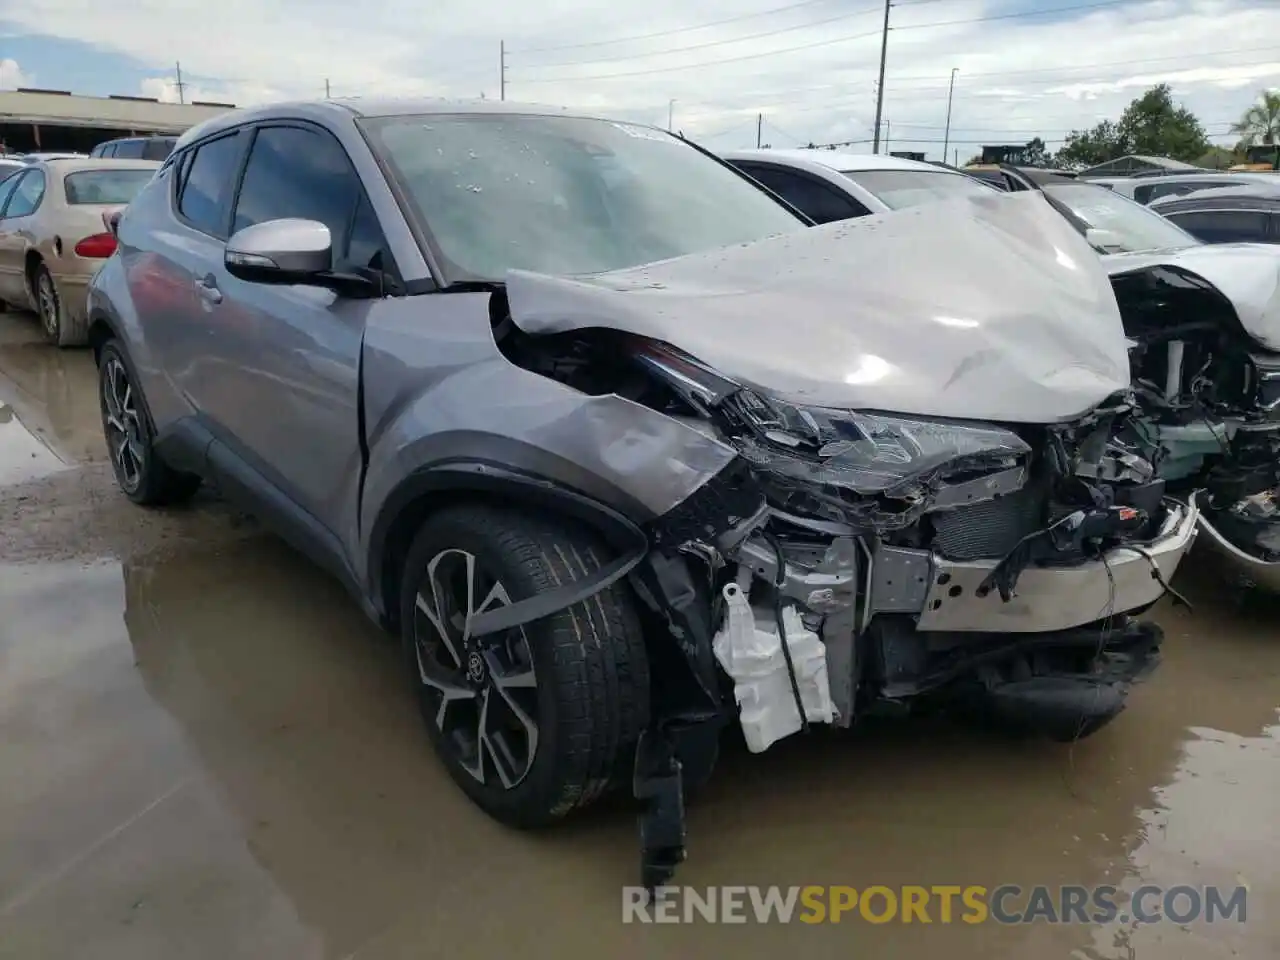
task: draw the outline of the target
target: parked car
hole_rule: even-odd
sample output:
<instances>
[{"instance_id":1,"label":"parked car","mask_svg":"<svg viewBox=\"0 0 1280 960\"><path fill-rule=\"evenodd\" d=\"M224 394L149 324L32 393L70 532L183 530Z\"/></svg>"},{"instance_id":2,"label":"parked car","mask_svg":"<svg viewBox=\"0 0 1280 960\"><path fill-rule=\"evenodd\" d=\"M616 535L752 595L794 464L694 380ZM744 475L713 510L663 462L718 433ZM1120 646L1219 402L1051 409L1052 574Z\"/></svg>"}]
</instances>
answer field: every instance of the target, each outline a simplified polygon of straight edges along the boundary
<instances>
[{"instance_id":1,"label":"parked car","mask_svg":"<svg viewBox=\"0 0 1280 960\"><path fill-rule=\"evenodd\" d=\"M939 207L870 228L806 229L808 221L696 146L655 128L510 105L361 100L277 105L226 114L195 127L118 221L119 249L91 284L90 333L100 370L104 430L119 487L139 505L180 501L209 479L336 575L373 619L399 634L430 737L451 778L490 816L524 828L554 822L624 781L642 798L643 882L662 883L683 857L683 788L710 775L722 726L736 718L753 750L819 722L847 726L867 711L933 702L992 711L1064 740L1087 735L1120 712L1130 684L1155 666L1161 628L1133 615L1157 601L1195 534L1195 506L1165 503L1139 457L1112 464L1105 439L1125 417L1126 346L1108 279L1084 239L1037 197L986 209Z\"/></svg>"},{"instance_id":2,"label":"parked car","mask_svg":"<svg viewBox=\"0 0 1280 960\"><path fill-rule=\"evenodd\" d=\"M990 195L991 187L957 170L918 161L875 154L856 154L823 150L786 150L764 149L731 151L721 155L727 162L762 184L818 224L950 198Z\"/></svg>"},{"instance_id":3,"label":"parked car","mask_svg":"<svg viewBox=\"0 0 1280 960\"><path fill-rule=\"evenodd\" d=\"M1010 189L1010 173L1006 171L1005 165L993 163L986 164L971 164L962 168L955 168L968 175L984 181L1003 190ZM1055 169L1051 172L1068 177L1075 177L1074 173L1065 170ZM1015 171L1022 168L1015 166L1011 167Z\"/></svg>"},{"instance_id":4,"label":"parked car","mask_svg":"<svg viewBox=\"0 0 1280 960\"><path fill-rule=\"evenodd\" d=\"M1185 195L1193 192L1217 187L1240 186L1248 184L1280 184L1280 178L1273 174L1220 171L1222 172L1164 173L1147 176L1096 178L1085 181L1098 186L1103 186L1131 200L1145 205L1164 197Z\"/></svg>"},{"instance_id":5,"label":"parked car","mask_svg":"<svg viewBox=\"0 0 1280 960\"><path fill-rule=\"evenodd\" d=\"M34 152L21 155L22 162L27 165L50 160L67 159L82 159L87 158L87 154L70 152Z\"/></svg>"},{"instance_id":6,"label":"parked car","mask_svg":"<svg viewBox=\"0 0 1280 960\"><path fill-rule=\"evenodd\" d=\"M0 182L0 305L34 309L48 340L62 347L87 343L86 291L90 279L116 247L108 222L111 215L121 210L153 175L160 165L150 161L56 160L33 162Z\"/></svg>"},{"instance_id":7,"label":"parked car","mask_svg":"<svg viewBox=\"0 0 1280 960\"><path fill-rule=\"evenodd\" d=\"M147 136L122 138L106 141L93 147L89 155L95 157L122 159L141 159L163 161L171 154L177 142L177 138L170 136Z\"/></svg>"},{"instance_id":8,"label":"parked car","mask_svg":"<svg viewBox=\"0 0 1280 960\"><path fill-rule=\"evenodd\" d=\"M1208 243L1241 242L1280 243L1280 177L1273 185L1253 184L1206 189L1180 196L1171 196L1154 201L1149 207L1202 241Z\"/></svg>"},{"instance_id":9,"label":"parked car","mask_svg":"<svg viewBox=\"0 0 1280 960\"><path fill-rule=\"evenodd\" d=\"M1008 165L1011 193L1038 192L1096 248L1110 276L1131 345L1132 372L1142 414L1118 435L1117 442L1159 466L1159 475L1174 495L1200 506L1199 521L1209 543L1242 579L1280 591L1280 513L1271 498L1280 496L1280 422L1271 418L1280 402L1280 248L1249 244L1206 246L1152 210L1091 182ZM869 199L878 182L856 167L876 160L834 159L833 164L847 169L842 179L827 180L832 187L848 182L848 198L878 211L891 208L884 198ZM934 186L911 195L915 201L957 191L948 174L921 164L916 177L935 177Z\"/></svg>"}]
</instances>

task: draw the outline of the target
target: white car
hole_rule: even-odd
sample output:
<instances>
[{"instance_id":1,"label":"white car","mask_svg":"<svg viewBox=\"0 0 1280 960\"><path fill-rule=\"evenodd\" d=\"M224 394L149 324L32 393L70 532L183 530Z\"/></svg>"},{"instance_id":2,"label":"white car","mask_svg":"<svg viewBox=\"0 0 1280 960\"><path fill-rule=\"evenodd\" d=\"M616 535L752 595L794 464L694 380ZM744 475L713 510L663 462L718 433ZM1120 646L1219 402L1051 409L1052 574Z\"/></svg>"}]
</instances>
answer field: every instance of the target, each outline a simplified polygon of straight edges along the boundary
<instances>
[{"instance_id":1,"label":"white car","mask_svg":"<svg viewBox=\"0 0 1280 960\"><path fill-rule=\"evenodd\" d=\"M723 152L722 158L760 183L820 224L968 195L988 195L996 188L951 168L883 155L857 154L815 149L780 150L763 149Z\"/></svg>"},{"instance_id":2,"label":"white car","mask_svg":"<svg viewBox=\"0 0 1280 960\"><path fill-rule=\"evenodd\" d=\"M1241 172L1228 172L1224 171L1152 175L1148 176L1092 178L1083 182L1105 187L1120 195L1144 205L1165 196L1180 196L1207 189L1261 183L1274 185L1280 182L1280 176L1274 173Z\"/></svg>"}]
</instances>

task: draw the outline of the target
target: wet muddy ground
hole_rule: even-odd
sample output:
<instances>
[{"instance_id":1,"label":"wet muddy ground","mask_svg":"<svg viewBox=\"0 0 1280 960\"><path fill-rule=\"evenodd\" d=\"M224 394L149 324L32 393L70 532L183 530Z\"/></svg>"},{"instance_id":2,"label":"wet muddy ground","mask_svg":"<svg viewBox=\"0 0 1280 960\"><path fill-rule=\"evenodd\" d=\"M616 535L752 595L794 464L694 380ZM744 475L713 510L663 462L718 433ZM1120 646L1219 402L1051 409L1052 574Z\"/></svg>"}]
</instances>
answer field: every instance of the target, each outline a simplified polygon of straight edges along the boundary
<instances>
[{"instance_id":1,"label":"wet muddy ground","mask_svg":"<svg viewBox=\"0 0 1280 960\"><path fill-rule=\"evenodd\" d=\"M116 960L481 957L773 957L1080 958L1259 958L1280 956L1280 602L1229 591L1193 562L1178 577L1195 610L1159 608L1168 636L1164 664L1115 724L1075 747L1009 742L933 722L885 724L850 735L793 739L756 758L732 746L711 784L690 808L690 859L678 877L685 885L982 885L1247 886L1245 922L1073 925L926 924L871 924L853 915L840 924L623 926L620 885L635 882L637 851L631 807L621 800L547 835L517 834L495 825L467 803L433 759L391 644L366 622L336 584L211 497L178 512L142 512L116 493L103 457L91 356L42 346L28 317L0 315L0 958Z\"/></svg>"}]
</instances>

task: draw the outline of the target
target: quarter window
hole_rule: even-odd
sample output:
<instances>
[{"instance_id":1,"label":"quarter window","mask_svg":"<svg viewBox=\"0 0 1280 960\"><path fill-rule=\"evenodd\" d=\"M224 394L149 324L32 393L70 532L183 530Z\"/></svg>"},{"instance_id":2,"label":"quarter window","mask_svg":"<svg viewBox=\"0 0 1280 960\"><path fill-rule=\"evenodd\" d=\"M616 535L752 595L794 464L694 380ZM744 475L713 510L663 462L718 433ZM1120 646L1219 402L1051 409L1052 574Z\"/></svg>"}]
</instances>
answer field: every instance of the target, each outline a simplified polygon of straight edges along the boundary
<instances>
[{"instance_id":1,"label":"quarter window","mask_svg":"<svg viewBox=\"0 0 1280 960\"><path fill-rule=\"evenodd\" d=\"M32 170L27 173L16 186L3 216L7 218L27 216L33 214L39 206L45 191L45 177L43 172L39 170Z\"/></svg>"},{"instance_id":2,"label":"quarter window","mask_svg":"<svg viewBox=\"0 0 1280 960\"><path fill-rule=\"evenodd\" d=\"M831 188L801 174L771 166L757 165L743 165L743 170L817 223L822 224L864 215L870 212L866 207Z\"/></svg>"},{"instance_id":3,"label":"quarter window","mask_svg":"<svg viewBox=\"0 0 1280 960\"><path fill-rule=\"evenodd\" d=\"M192 226L214 236L225 239L230 218L230 208L242 157L245 134L237 132L209 141L196 148L191 159L187 164L178 204L179 212Z\"/></svg>"}]
</instances>

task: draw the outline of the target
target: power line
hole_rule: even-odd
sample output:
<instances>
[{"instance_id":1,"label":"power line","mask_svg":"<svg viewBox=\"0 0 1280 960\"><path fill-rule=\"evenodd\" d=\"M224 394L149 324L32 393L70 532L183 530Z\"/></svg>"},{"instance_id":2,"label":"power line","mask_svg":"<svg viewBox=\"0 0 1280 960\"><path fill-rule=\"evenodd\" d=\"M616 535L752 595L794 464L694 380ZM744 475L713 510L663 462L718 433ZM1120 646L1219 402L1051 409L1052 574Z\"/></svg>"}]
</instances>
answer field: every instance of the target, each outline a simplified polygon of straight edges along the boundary
<instances>
[{"instance_id":1,"label":"power line","mask_svg":"<svg viewBox=\"0 0 1280 960\"><path fill-rule=\"evenodd\" d=\"M730 44L762 39L794 31L813 28L878 12L881 8L877 6L844 13L828 18L738 37L720 39L682 47L602 58L531 64L529 66L541 68L582 65L640 59L692 51Z\"/></svg>"},{"instance_id":2,"label":"power line","mask_svg":"<svg viewBox=\"0 0 1280 960\"><path fill-rule=\"evenodd\" d=\"M1068 66L1007 71L961 72L961 79L1049 74L1069 70L1082 70L1187 60L1185 55L1090 63ZM874 72L848 77L837 83L827 83L807 86L754 91L733 95L733 99L746 101L756 97L767 97L782 94L814 92L853 87L860 83L873 82L875 78ZM1248 67L1269 65L1273 60L1244 63L1216 64L1202 64L1200 58L1263 52L1280 52L1280 47L1272 46L1209 51L1198 54L1197 59L1188 69L1222 67ZM923 85L910 88L912 92L933 89L944 89L946 84L942 77L929 75L891 76L894 88L904 81L931 81ZM723 100L696 101L685 100L686 105L718 105L727 102ZM1078 78L1064 77L1049 82L1068 82ZM801 102L794 100L782 102Z\"/></svg>"},{"instance_id":3,"label":"power line","mask_svg":"<svg viewBox=\"0 0 1280 960\"><path fill-rule=\"evenodd\" d=\"M834 38L782 49L687 65L608 74L568 77L518 79L520 83L572 83L586 81L650 75L751 60L862 39L880 36L881 30L857 35Z\"/></svg>"},{"instance_id":4,"label":"power line","mask_svg":"<svg viewBox=\"0 0 1280 960\"><path fill-rule=\"evenodd\" d=\"M1061 13L1112 7L1137 3L1146 4L1151 0L1098 0L1098 2L1051 8L1015 12L954 20L896 26L890 29L897 31L986 22L1001 20L1047 15Z\"/></svg>"},{"instance_id":5,"label":"power line","mask_svg":"<svg viewBox=\"0 0 1280 960\"><path fill-rule=\"evenodd\" d=\"M753 13L745 14L700 24L650 33L607 40L527 48L511 51L519 54L589 48L641 41L701 30L732 23L769 16L818 4L831 2L828 0L803 0L800 2Z\"/></svg>"},{"instance_id":6,"label":"power line","mask_svg":"<svg viewBox=\"0 0 1280 960\"><path fill-rule=\"evenodd\" d=\"M691 64L650 69L581 76L519 79L523 83L553 83L611 79L666 73L758 59L868 38L882 36L882 30L867 33L832 38L786 48ZM892 27L891 30L917 29L983 22L999 19L1030 17L1138 3L1146 3L1150 0L1102 0L1098 2L1024 11L999 15Z\"/></svg>"},{"instance_id":7,"label":"power line","mask_svg":"<svg viewBox=\"0 0 1280 960\"><path fill-rule=\"evenodd\" d=\"M866 94L848 94L824 99L814 102L808 98L790 98L782 100L764 101L754 100L748 95L734 96L731 101L688 101L689 105L711 108L718 114L732 109L753 110L772 110L785 109L791 112L806 112L854 105L866 101ZM1019 88L1053 86L1093 86L1117 83L1120 78L1110 79L1082 78L1039 80L1024 80L1015 85ZM904 88L891 84L887 99L901 103L905 99L918 99L921 94L933 90L942 91L946 89L946 84L940 83L935 85ZM996 98L990 96L974 97L970 93L965 102L988 102ZM1269 65L1270 61L1260 64L1240 64L1232 66L1256 66ZM856 82L841 87L857 88ZM827 85L821 89L831 89Z\"/></svg>"}]
</instances>

